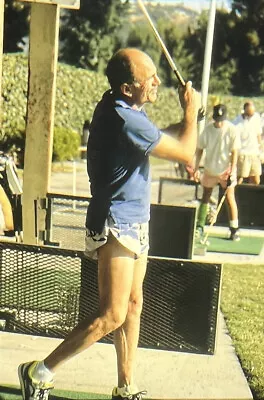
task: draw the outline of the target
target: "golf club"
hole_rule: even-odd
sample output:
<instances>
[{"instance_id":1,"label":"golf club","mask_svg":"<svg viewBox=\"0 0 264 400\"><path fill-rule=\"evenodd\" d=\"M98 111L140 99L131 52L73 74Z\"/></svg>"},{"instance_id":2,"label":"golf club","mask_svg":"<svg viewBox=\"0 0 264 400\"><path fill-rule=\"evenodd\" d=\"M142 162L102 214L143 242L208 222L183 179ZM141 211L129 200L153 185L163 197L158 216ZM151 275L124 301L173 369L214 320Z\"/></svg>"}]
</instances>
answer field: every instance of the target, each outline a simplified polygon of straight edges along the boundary
<instances>
[{"instance_id":1,"label":"golf club","mask_svg":"<svg viewBox=\"0 0 264 400\"><path fill-rule=\"evenodd\" d=\"M166 58L180 84L185 87L185 82L183 78L177 68L166 46L153 23L149 14L142 0L137 0L139 6L144 14L152 29L158 42L160 45Z\"/></svg>"},{"instance_id":2,"label":"golf club","mask_svg":"<svg viewBox=\"0 0 264 400\"><path fill-rule=\"evenodd\" d=\"M201 240L201 244L205 246L210 232L210 228L214 225L217 219L219 213L226 198L227 192L229 188L229 185L225 190L225 191L219 203L214 216L211 221L206 234L203 240Z\"/></svg>"}]
</instances>

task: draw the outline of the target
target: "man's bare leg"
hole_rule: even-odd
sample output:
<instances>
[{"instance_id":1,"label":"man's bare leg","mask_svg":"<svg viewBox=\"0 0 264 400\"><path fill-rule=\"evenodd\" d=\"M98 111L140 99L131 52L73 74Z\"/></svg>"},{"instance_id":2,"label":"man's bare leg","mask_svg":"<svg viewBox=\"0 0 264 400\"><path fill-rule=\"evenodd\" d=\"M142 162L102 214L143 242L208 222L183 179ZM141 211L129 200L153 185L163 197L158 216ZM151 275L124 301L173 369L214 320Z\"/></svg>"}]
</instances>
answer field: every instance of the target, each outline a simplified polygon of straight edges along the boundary
<instances>
[{"instance_id":1,"label":"man's bare leg","mask_svg":"<svg viewBox=\"0 0 264 400\"><path fill-rule=\"evenodd\" d=\"M128 311L126 319L123 325L114 332L114 340L117 356L118 378L118 387L122 387L125 385L133 385L133 370L135 362L139 336L140 326L140 319L143 302L143 282L146 272L147 258L147 254L142 254L139 259L135 260L134 272L132 288L129 303Z\"/></svg>"},{"instance_id":2,"label":"man's bare leg","mask_svg":"<svg viewBox=\"0 0 264 400\"><path fill-rule=\"evenodd\" d=\"M258 175L254 176L249 176L249 183L252 184L259 185L260 183L260 176Z\"/></svg>"},{"instance_id":3,"label":"man's bare leg","mask_svg":"<svg viewBox=\"0 0 264 400\"><path fill-rule=\"evenodd\" d=\"M227 201L229 213L229 217L230 221L234 221L238 220L238 210L236 201L235 196L235 187L231 186L230 186L227 191L226 199Z\"/></svg>"},{"instance_id":4,"label":"man's bare leg","mask_svg":"<svg viewBox=\"0 0 264 400\"><path fill-rule=\"evenodd\" d=\"M203 185L203 194L201 203L199 207L197 215L196 230L196 235L197 239L201 240L202 239L201 235L203 235L203 232L206 221L208 210L208 204L210 200L212 194L213 188L205 187Z\"/></svg>"},{"instance_id":5,"label":"man's bare leg","mask_svg":"<svg viewBox=\"0 0 264 400\"><path fill-rule=\"evenodd\" d=\"M124 322L126 318L133 280L134 270L134 258L133 254L120 245L114 237L110 236L108 242L98 250L98 281L101 288L99 295L100 301L99 310L96 315L85 320L78 325L66 338L44 361L46 367L53 372L63 363L86 349L107 334L120 327Z\"/></svg>"}]
</instances>

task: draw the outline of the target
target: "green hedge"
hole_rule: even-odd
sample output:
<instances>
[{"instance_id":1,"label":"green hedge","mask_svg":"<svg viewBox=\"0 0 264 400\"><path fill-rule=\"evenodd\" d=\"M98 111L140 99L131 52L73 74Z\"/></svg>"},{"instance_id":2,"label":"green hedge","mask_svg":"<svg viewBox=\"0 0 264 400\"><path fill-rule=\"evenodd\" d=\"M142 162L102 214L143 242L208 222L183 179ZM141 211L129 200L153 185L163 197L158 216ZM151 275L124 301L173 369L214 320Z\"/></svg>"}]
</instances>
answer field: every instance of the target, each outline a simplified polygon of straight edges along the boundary
<instances>
[{"instance_id":1,"label":"green hedge","mask_svg":"<svg viewBox=\"0 0 264 400\"><path fill-rule=\"evenodd\" d=\"M55 126L60 127L64 127L69 130L78 132L81 134L84 121L91 118L95 105L101 97L102 93L108 88L107 82L104 76L91 71L76 68L63 64L58 64L55 118ZM17 134L25 129L25 124L28 78L28 64L27 57L22 54L5 54L3 58L3 73L2 88L3 106L1 130L2 138L6 139Z\"/></svg>"},{"instance_id":2,"label":"green hedge","mask_svg":"<svg viewBox=\"0 0 264 400\"><path fill-rule=\"evenodd\" d=\"M91 119L94 108L96 104L101 97L103 92L109 87L106 78L101 74L91 71L77 68L63 64L58 65L56 101L55 120L55 126L67 128L68 130L75 131L81 134L84 121ZM27 92L28 72L27 57L22 54L8 54L3 56L3 76L2 85L3 107L1 129L2 139L6 140L9 137L16 135L21 137L21 133L25 128L25 123ZM161 88L158 100L155 105L147 105L146 108L150 117L158 126L163 127L178 120L181 116L181 112L178 99L177 89ZM241 97L225 96L221 97L215 96L209 96L207 113L211 116L213 104L220 101L225 103L228 107L230 119L234 118L240 111L245 99ZM255 98L256 107L258 111L262 111L263 98Z\"/></svg>"},{"instance_id":3,"label":"green hedge","mask_svg":"<svg viewBox=\"0 0 264 400\"><path fill-rule=\"evenodd\" d=\"M79 155L80 137L78 133L63 127L55 127L54 131L53 148L53 161L65 161L74 158Z\"/></svg>"}]
</instances>

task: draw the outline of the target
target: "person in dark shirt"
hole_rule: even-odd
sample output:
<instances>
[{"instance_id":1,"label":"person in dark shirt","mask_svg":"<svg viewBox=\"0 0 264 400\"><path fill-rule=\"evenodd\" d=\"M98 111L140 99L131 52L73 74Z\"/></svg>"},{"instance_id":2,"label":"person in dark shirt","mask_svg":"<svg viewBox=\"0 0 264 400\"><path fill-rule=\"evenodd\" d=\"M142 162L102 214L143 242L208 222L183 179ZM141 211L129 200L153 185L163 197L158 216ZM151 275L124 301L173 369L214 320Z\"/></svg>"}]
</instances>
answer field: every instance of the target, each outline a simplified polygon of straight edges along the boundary
<instances>
[{"instance_id":1,"label":"person in dark shirt","mask_svg":"<svg viewBox=\"0 0 264 400\"><path fill-rule=\"evenodd\" d=\"M96 315L81 322L52 353L42 361L25 363L19 366L19 375L24 400L33 400L32 392L47 397L34 397L47 399L49 391L53 386L53 375L61 364L86 349L109 333L114 331L114 341L117 355L118 377L117 385L112 391L112 400L141 400L146 391L139 391L134 382L133 373L140 326L140 318L143 301L142 287L146 269L148 249L148 225L150 209L150 197L151 179L149 161L149 154L169 160L190 163L195 153L197 137L197 111L196 93L189 81L180 89L179 95L183 111L183 120L163 130L158 129L148 118L143 109L144 103L155 103L160 82L155 65L149 56L138 49L129 48L119 50L109 61L106 72L111 87L103 96L96 108L91 123L88 143L87 166L91 187L92 198L87 211L86 228L86 255L98 260L99 309Z\"/></svg>"}]
</instances>

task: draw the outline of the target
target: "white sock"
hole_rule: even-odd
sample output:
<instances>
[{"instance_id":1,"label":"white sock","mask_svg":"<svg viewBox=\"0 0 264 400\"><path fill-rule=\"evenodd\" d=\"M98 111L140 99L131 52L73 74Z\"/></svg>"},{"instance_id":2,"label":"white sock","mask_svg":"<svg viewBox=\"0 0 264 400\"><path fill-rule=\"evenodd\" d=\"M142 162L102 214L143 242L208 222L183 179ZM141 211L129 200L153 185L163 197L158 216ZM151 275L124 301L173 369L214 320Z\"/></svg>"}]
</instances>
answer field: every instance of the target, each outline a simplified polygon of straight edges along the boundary
<instances>
[{"instance_id":1,"label":"white sock","mask_svg":"<svg viewBox=\"0 0 264 400\"><path fill-rule=\"evenodd\" d=\"M117 394L121 395L122 396L126 396L131 394L135 394L139 391L138 390L137 386L133 385L125 385L122 387L117 387Z\"/></svg>"},{"instance_id":2,"label":"white sock","mask_svg":"<svg viewBox=\"0 0 264 400\"><path fill-rule=\"evenodd\" d=\"M32 378L40 382L49 382L53 380L54 374L45 366L44 361L41 361L37 363L32 372Z\"/></svg>"},{"instance_id":3,"label":"white sock","mask_svg":"<svg viewBox=\"0 0 264 400\"><path fill-rule=\"evenodd\" d=\"M232 228L237 229L238 227L238 219L234 220L230 220L230 228Z\"/></svg>"}]
</instances>

